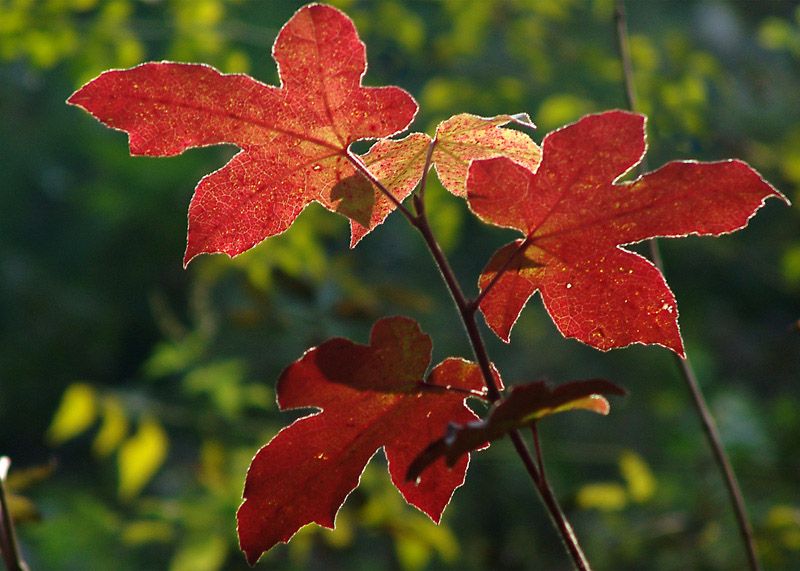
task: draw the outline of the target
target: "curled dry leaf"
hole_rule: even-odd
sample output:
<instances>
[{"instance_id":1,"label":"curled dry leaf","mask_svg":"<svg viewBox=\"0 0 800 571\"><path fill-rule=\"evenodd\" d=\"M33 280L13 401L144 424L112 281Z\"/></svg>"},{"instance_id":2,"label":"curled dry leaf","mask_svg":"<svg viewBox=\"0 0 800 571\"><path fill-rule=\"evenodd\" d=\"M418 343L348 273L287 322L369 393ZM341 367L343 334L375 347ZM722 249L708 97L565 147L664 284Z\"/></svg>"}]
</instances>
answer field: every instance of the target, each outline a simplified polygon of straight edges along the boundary
<instances>
[{"instance_id":1,"label":"curled dry leaf","mask_svg":"<svg viewBox=\"0 0 800 571\"><path fill-rule=\"evenodd\" d=\"M452 423L448 426L445 436L433 442L411 463L406 474L407 481L414 481L422 476L430 465L444 458L448 467L455 465L463 455L486 446L490 441L498 439L508 433L531 425L545 416L572 410L587 410L605 415L609 414L610 406L604 395L626 395L626 390L606 380L596 379L585 381L577 381L554 387L543 381L513 387L507 399L499 403L489 414L486 419L465 424Z\"/></svg>"}]
</instances>

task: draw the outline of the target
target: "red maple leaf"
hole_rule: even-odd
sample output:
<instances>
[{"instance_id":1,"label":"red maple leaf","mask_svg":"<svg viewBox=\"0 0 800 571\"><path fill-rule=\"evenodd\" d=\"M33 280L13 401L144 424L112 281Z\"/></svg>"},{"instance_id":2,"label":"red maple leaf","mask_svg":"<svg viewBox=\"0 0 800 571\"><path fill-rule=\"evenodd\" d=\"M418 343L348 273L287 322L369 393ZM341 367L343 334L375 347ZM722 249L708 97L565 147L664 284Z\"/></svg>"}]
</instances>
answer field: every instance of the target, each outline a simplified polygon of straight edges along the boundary
<instances>
[{"instance_id":1,"label":"red maple leaf","mask_svg":"<svg viewBox=\"0 0 800 571\"><path fill-rule=\"evenodd\" d=\"M184 264L200 253L222 252L234 256L285 230L312 200L368 225L378 191L356 172L347 157L348 146L357 140L387 137L407 129L417 111L417 104L409 94L398 87L364 88L360 82L366 70L365 48L349 18L338 10L324 5L310 5L299 10L282 28L273 47L282 87L268 86L242 74L223 74L208 66L165 62L144 64L131 69L104 72L72 95L67 102L83 108L109 127L127 132L132 155L171 156L193 147L230 143L243 149L227 165L199 181L189 208L189 228Z\"/></svg>"},{"instance_id":2,"label":"red maple leaf","mask_svg":"<svg viewBox=\"0 0 800 571\"><path fill-rule=\"evenodd\" d=\"M442 461L435 464L414 484L403 479L411 462L433 440L443 434L449 422L465 423L478 419L464 404L468 396L482 396L485 389L479 369L473 362L450 358L434 368L425 380L432 347L430 337L422 333L417 323L405 317L384 318L374 325L369 346L338 337L310 350L281 374L276 390L280 409L319 407L323 411L300 419L279 432L254 458L245 481L244 502L237 513L240 544L251 564L279 541L287 542L302 525L314 522L332 529L335 515L349 493L355 488L368 461L383 446L392 480L407 501L438 522L455 489L463 483L469 459L463 456L451 471Z\"/></svg>"},{"instance_id":3,"label":"red maple leaf","mask_svg":"<svg viewBox=\"0 0 800 571\"><path fill-rule=\"evenodd\" d=\"M744 227L769 196L786 199L745 163L734 160L711 163L673 162L630 183L615 182L642 160L646 147L643 116L621 111L613 111L587 117L548 135L542 144L542 162L534 173L503 157L472 162L467 182L469 207L487 223L519 230L526 236L498 250L478 279L481 290L489 289L479 304L490 328L506 342L522 308L537 289L560 332L602 350L639 343L664 345L683 356L683 345L678 326L676 300L656 267L644 258L619 247L655 237L676 237L691 234L718 236Z\"/></svg>"}]
</instances>

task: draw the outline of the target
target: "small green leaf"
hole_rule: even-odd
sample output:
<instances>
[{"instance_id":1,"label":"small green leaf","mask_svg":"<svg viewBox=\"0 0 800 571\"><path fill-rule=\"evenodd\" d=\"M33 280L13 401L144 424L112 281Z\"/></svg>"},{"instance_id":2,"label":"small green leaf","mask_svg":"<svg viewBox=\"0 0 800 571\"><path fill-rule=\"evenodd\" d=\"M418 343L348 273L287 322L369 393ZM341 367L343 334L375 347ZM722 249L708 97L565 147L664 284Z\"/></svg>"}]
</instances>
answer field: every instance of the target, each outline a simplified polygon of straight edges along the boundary
<instances>
[{"instance_id":1,"label":"small green leaf","mask_svg":"<svg viewBox=\"0 0 800 571\"><path fill-rule=\"evenodd\" d=\"M635 503L643 503L652 499L656 492L657 488L657 482L649 467L642 457L630 450L625 450L620 457L619 464L621 473L627 484L630 497Z\"/></svg>"},{"instance_id":2,"label":"small green leaf","mask_svg":"<svg viewBox=\"0 0 800 571\"><path fill-rule=\"evenodd\" d=\"M616 482L600 482L584 485L578 492L576 498L576 504L583 509L596 509L602 511L619 511L626 507L628 500L628 495L626 489L620 484Z\"/></svg>"}]
</instances>

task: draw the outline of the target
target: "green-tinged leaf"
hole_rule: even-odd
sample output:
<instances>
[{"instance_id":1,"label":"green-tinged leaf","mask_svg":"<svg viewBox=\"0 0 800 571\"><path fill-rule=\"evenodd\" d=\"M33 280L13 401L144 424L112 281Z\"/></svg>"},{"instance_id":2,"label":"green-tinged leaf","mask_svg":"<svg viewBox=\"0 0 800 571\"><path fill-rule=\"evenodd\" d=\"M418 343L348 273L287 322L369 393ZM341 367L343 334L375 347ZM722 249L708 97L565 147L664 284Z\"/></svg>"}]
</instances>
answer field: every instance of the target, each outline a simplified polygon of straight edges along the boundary
<instances>
[{"instance_id":1,"label":"green-tinged leaf","mask_svg":"<svg viewBox=\"0 0 800 571\"><path fill-rule=\"evenodd\" d=\"M369 170L392 194L400 203L411 193L422 177L430 137L421 133L414 133L400 140L383 140L376 143L362 159ZM371 191L367 194L366 189L362 194L369 205L369 210L365 209L366 218L360 219L351 214L351 247L355 246L371 229L382 223L385 219L397 206L384 194L373 195ZM350 204L356 201L351 197Z\"/></svg>"},{"instance_id":2,"label":"green-tinged leaf","mask_svg":"<svg viewBox=\"0 0 800 571\"><path fill-rule=\"evenodd\" d=\"M652 472L647 464L641 456L630 450L625 450L620 457L619 462L620 471L627 484L628 492L632 501L639 503L644 503L653 498L657 490L657 482Z\"/></svg>"},{"instance_id":3,"label":"green-tinged leaf","mask_svg":"<svg viewBox=\"0 0 800 571\"><path fill-rule=\"evenodd\" d=\"M471 160L505 157L531 170L536 170L542 155L538 146L526 133L501 127L511 122L531 128L535 127L525 113L486 118L468 114L456 115L438 125L430 164L435 168L440 181L447 190L458 196L466 197L466 180ZM410 194L422 177L431 139L427 134L414 133L401 140L383 140L375 144L363 160L370 171L391 193L400 202ZM374 199L368 184L358 192L355 181L343 186L336 198L347 197L348 212L342 212L351 218L351 248L373 228L382 222L397 206L382 193ZM358 210L363 210L362 216L357 215Z\"/></svg>"},{"instance_id":4,"label":"green-tinged leaf","mask_svg":"<svg viewBox=\"0 0 800 571\"><path fill-rule=\"evenodd\" d=\"M184 371L193 365L200 359L208 344L208 340L201 333L191 333L176 341L159 343L143 367L144 372L148 377L159 378Z\"/></svg>"},{"instance_id":5,"label":"green-tinged leaf","mask_svg":"<svg viewBox=\"0 0 800 571\"><path fill-rule=\"evenodd\" d=\"M531 128L535 127L526 114L504 115L488 118L481 117L465 113L454 116L438 125L436 135L436 145L432 159L439 178L445 188L455 195L466 197L466 181L470 163L474 160L505 157L535 173L541 160L541 149L529 136L522 132L501 127L513 122Z\"/></svg>"},{"instance_id":6,"label":"green-tinged leaf","mask_svg":"<svg viewBox=\"0 0 800 571\"><path fill-rule=\"evenodd\" d=\"M6 500L7 506L11 519L16 524L39 520L40 516L40 512L35 503L26 497L14 493L6 492Z\"/></svg>"},{"instance_id":7,"label":"green-tinged leaf","mask_svg":"<svg viewBox=\"0 0 800 571\"><path fill-rule=\"evenodd\" d=\"M155 543L168 543L174 541L175 537L175 527L170 523L165 521L149 520L140 520L123 524L121 532L121 539L124 544L131 546L137 546Z\"/></svg>"},{"instance_id":8,"label":"green-tinged leaf","mask_svg":"<svg viewBox=\"0 0 800 571\"><path fill-rule=\"evenodd\" d=\"M625 508L628 503L628 494L625 488L620 484L616 482L599 482L585 485L580 488L576 496L576 504L583 509L596 509L602 511L619 511Z\"/></svg>"},{"instance_id":9,"label":"green-tinged leaf","mask_svg":"<svg viewBox=\"0 0 800 571\"><path fill-rule=\"evenodd\" d=\"M169 567L169 571L215 571L222 568L224 564L229 551L229 545L225 537L218 535L211 535L191 538L183 542L171 560Z\"/></svg>"},{"instance_id":10,"label":"green-tinged leaf","mask_svg":"<svg viewBox=\"0 0 800 571\"><path fill-rule=\"evenodd\" d=\"M6 489L13 491L21 491L27 489L32 486L51 477L56 468L55 462L43 465L38 465L21 468L17 467L8 474L6 481Z\"/></svg>"}]
</instances>

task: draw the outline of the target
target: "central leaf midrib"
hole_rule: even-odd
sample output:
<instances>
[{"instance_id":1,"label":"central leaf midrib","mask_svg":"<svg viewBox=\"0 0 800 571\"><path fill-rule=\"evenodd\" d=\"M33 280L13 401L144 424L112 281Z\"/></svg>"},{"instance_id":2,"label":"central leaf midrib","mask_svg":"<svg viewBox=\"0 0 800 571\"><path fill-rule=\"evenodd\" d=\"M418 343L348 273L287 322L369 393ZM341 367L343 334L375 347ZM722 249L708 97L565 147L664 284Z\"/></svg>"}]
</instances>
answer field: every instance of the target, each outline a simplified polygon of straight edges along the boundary
<instances>
[{"instance_id":1,"label":"central leaf midrib","mask_svg":"<svg viewBox=\"0 0 800 571\"><path fill-rule=\"evenodd\" d=\"M344 147L334 145L326 141L298 133L287 129L283 129L273 125L269 125L241 115L229 112L222 112L216 109L200 105L196 105L186 102L177 102L173 100L151 97L144 97L132 95L128 95L124 98L135 101L156 104L160 104L170 107L177 107L195 111L202 111L215 116L231 118L246 124L250 124L268 131L286 135L309 142L334 150L341 151ZM232 141L222 141L215 144L222 144L226 143L239 145Z\"/></svg>"},{"instance_id":2,"label":"central leaf midrib","mask_svg":"<svg viewBox=\"0 0 800 571\"><path fill-rule=\"evenodd\" d=\"M558 237L564 235L589 229L595 226L599 226L649 209L656 208L670 202L678 201L686 197L689 193L685 192L680 195L674 195L664 196L659 200L636 206L630 208L605 217L599 217L571 227L540 234L535 231L530 234L535 240ZM672 236L672 234L666 234L654 232L649 236L628 242L614 244L618 246L632 244L646 240L656 236L665 237ZM630 190L637 182L632 183L614 184L609 185L613 191ZM560 200L557 205L552 208L547 217L537 228L537 230L542 227L544 223L562 202Z\"/></svg>"},{"instance_id":3,"label":"central leaf midrib","mask_svg":"<svg viewBox=\"0 0 800 571\"><path fill-rule=\"evenodd\" d=\"M312 22L314 26L314 47L316 55L315 61L322 88L321 93L324 107L329 123L339 140L339 144L342 149L347 146L345 139L339 131L333 118L333 113L328 99L327 86L325 80L326 76L322 66L320 52L319 48L320 44L318 30L316 23L312 17Z\"/></svg>"}]
</instances>

